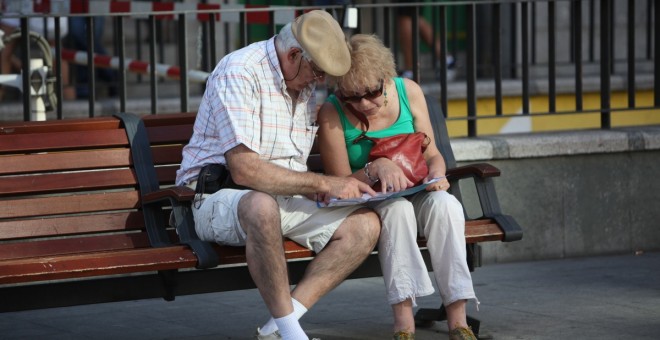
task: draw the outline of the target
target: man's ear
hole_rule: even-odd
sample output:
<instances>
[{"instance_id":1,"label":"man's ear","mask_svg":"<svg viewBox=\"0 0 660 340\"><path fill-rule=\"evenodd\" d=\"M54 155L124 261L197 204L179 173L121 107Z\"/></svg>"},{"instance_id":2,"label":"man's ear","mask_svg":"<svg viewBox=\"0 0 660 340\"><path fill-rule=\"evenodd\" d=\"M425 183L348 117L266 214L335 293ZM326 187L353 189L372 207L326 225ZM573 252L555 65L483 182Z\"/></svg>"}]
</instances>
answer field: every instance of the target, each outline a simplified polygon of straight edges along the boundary
<instances>
[{"instance_id":1,"label":"man's ear","mask_svg":"<svg viewBox=\"0 0 660 340\"><path fill-rule=\"evenodd\" d=\"M302 53L302 52L300 49L296 48L291 48L288 53L287 55L287 59L292 63L296 61L298 57L298 55Z\"/></svg>"}]
</instances>

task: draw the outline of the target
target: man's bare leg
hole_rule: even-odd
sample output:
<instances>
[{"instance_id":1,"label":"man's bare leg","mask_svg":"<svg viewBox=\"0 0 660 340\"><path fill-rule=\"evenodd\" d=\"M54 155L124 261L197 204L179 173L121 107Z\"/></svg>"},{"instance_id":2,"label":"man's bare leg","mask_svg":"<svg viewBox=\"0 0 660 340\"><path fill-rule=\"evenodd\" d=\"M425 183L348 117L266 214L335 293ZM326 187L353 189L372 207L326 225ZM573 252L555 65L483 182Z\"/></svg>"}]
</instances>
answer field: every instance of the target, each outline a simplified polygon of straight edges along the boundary
<instances>
[{"instance_id":1,"label":"man's bare leg","mask_svg":"<svg viewBox=\"0 0 660 340\"><path fill-rule=\"evenodd\" d=\"M333 235L330 241L322 251L317 255L307 268L305 274L292 293L293 297L300 302L308 309L312 306L323 296L338 285L362 263L375 247L380 233L380 221L378 215L369 209L361 209L356 211L348 217L344 221Z\"/></svg>"},{"instance_id":2,"label":"man's bare leg","mask_svg":"<svg viewBox=\"0 0 660 340\"><path fill-rule=\"evenodd\" d=\"M241 198L238 208L239 220L247 235L246 244L246 255L249 272L272 316L276 318L285 316L293 312L285 256L283 246L283 240L280 223L279 209L275 200L269 195L263 193L252 191Z\"/></svg>"}]
</instances>

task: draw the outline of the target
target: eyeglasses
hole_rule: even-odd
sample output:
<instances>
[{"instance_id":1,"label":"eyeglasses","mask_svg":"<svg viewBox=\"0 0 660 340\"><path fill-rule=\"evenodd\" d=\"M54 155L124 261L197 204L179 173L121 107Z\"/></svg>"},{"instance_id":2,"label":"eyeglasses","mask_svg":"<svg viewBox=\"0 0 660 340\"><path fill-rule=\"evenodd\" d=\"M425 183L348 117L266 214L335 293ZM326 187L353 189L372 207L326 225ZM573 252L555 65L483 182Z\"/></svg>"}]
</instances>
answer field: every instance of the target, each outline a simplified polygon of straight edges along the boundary
<instances>
[{"instance_id":1,"label":"eyeglasses","mask_svg":"<svg viewBox=\"0 0 660 340\"><path fill-rule=\"evenodd\" d=\"M347 96L343 95L340 91L336 91L336 94L342 101L352 103L358 103L363 99L372 100L381 96L383 92L384 82L381 78L379 88L372 90L367 90L363 95L357 96Z\"/></svg>"},{"instance_id":2,"label":"eyeglasses","mask_svg":"<svg viewBox=\"0 0 660 340\"><path fill-rule=\"evenodd\" d=\"M310 60L308 60L306 59L309 65L313 75L313 79L316 80L325 76L325 72L319 68ZM317 74L318 72L318 76Z\"/></svg>"}]
</instances>

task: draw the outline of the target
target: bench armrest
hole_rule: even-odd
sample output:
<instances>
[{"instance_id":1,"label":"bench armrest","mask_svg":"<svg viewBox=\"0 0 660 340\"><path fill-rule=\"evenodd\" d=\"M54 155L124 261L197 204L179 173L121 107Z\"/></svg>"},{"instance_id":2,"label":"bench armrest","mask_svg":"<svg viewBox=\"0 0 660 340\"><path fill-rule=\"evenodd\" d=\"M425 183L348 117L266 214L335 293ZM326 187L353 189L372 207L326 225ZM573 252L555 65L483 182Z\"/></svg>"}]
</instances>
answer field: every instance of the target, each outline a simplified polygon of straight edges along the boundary
<instances>
[{"instance_id":1,"label":"bench armrest","mask_svg":"<svg viewBox=\"0 0 660 340\"><path fill-rule=\"evenodd\" d=\"M197 268L202 269L216 267L219 263L219 259L217 254L212 248L211 243L200 240L195 230L193 217L191 207L192 202L195 196L195 191L185 186L173 186L166 188L157 190L146 194L141 197L144 205L158 204L162 201L169 201L172 207L172 212L174 216L174 226L179 237L181 243L185 244L192 248L198 259Z\"/></svg>"},{"instance_id":2,"label":"bench armrest","mask_svg":"<svg viewBox=\"0 0 660 340\"><path fill-rule=\"evenodd\" d=\"M501 173L499 169L489 164L485 163L476 163L472 164L449 169L448 168L445 174L453 179L458 178L464 178L472 176L476 176L481 178L492 177L500 176Z\"/></svg>"},{"instance_id":3,"label":"bench armrest","mask_svg":"<svg viewBox=\"0 0 660 340\"><path fill-rule=\"evenodd\" d=\"M489 218L495 220L504 233L502 241L509 242L522 239L522 229L515 220L510 216L503 214L500 207L494 184L493 179L501 174L499 169L487 163L477 163L454 168L447 169L446 173L449 179L453 182L452 185L457 185L456 181L460 179L473 178L480 206L483 214L483 218Z\"/></svg>"},{"instance_id":4,"label":"bench armrest","mask_svg":"<svg viewBox=\"0 0 660 340\"><path fill-rule=\"evenodd\" d=\"M188 202L192 201L195 195L195 191L185 186L174 186L147 193L142 196L144 203L151 203L168 199L172 199L177 202Z\"/></svg>"}]
</instances>

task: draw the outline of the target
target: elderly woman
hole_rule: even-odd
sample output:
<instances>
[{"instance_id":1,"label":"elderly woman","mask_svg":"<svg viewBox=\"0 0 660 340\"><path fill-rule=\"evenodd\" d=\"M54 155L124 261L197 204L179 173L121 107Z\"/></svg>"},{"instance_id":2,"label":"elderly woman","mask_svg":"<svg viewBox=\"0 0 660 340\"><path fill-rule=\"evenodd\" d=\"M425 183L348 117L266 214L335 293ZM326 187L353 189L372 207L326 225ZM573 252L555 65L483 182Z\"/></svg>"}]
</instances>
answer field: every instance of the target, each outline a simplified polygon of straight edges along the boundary
<instances>
[{"instance_id":1,"label":"elderly woman","mask_svg":"<svg viewBox=\"0 0 660 340\"><path fill-rule=\"evenodd\" d=\"M394 339L413 339L415 330L413 311L416 297L433 294L433 287L416 242L418 233L426 237L434 274L442 300L446 308L450 339L476 339L466 322L466 300L476 298L467 264L464 232L465 222L462 206L455 197L448 193L449 183L444 177L446 169L444 160L436 146L424 95L419 85L410 79L396 78L395 63L391 51L374 35L355 34L350 40L352 66L348 73L340 77L329 77L330 82L336 86L336 93L330 96L321 108L318 120L319 124L320 147L324 168L328 174L353 177L370 184L381 183L383 190L400 191L413 185L398 166L386 157L367 162L371 142L363 139L354 143L366 128L357 115L364 115L370 124L366 136L380 138L403 133L424 132L432 140L423 154L430 171L423 183L435 178L442 179L429 184L425 190L411 196L371 203L371 207L380 215L382 227L378 250L389 302L392 306L394 317Z\"/></svg>"}]
</instances>

